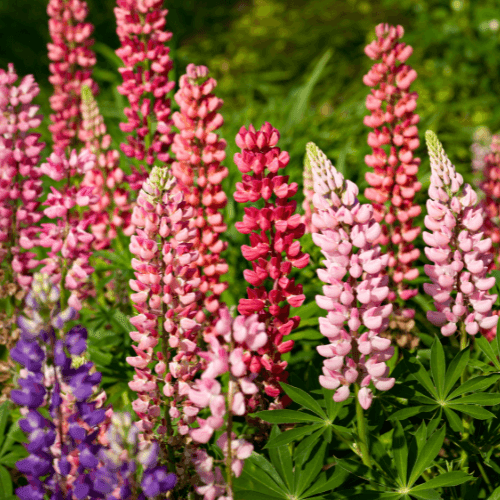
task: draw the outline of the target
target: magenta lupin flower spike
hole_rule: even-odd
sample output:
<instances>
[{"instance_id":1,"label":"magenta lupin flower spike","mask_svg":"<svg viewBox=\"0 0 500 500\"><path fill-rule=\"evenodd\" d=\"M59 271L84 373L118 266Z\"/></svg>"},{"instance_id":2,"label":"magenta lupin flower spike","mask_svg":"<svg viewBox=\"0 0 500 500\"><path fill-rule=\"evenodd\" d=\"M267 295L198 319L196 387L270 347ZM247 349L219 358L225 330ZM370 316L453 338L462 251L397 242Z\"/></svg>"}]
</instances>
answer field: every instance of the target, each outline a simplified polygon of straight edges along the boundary
<instances>
[{"instance_id":1,"label":"magenta lupin flower spike","mask_svg":"<svg viewBox=\"0 0 500 500\"><path fill-rule=\"evenodd\" d=\"M285 381L288 374L285 370L287 363L281 359L281 354L292 351L294 340L282 340L301 322L298 316L290 317L290 307L299 307L305 299L301 285L296 285L294 279L288 277L293 267L299 269L306 267L309 261L309 255L303 252L299 241L306 230L299 213L295 213L297 203L291 198L296 194L298 187L296 183L288 183L289 176L279 174L279 170L285 168L289 161L289 154L276 146L279 139L279 131L266 122L258 132L251 124L248 130L243 126L236 137L236 143L243 151L235 154L234 160L238 168L243 174L242 181L236 184L235 200L240 203L263 201L263 208L246 207L243 221L235 224L239 233L250 235L250 246L242 246L243 257L252 263L252 269L244 271L245 280L252 286L247 289L248 297L239 301L238 312L246 317L256 313L260 321L265 323L269 342L261 348L258 356L252 356L249 367L253 373L259 373L264 382L264 393L271 398L278 398L281 391L279 381Z\"/></svg>"},{"instance_id":2,"label":"magenta lupin flower spike","mask_svg":"<svg viewBox=\"0 0 500 500\"><path fill-rule=\"evenodd\" d=\"M419 145L418 130L419 115L415 113L418 94L410 91L410 86L417 76L417 72L404 63L412 55L413 48L398 41L405 34L401 25L396 27L380 23L376 28L377 39L365 48L365 52L369 57L377 62L363 79L364 84L372 88L371 93L367 96L366 105L371 114L365 117L364 124L374 129L368 135L368 143L373 153L365 157L366 164L374 170L366 174L366 180L371 187L365 189L365 197L373 202L375 219L381 224L382 232L378 242L387 249L389 256L388 271L390 278L390 300L394 301L398 295L404 302L417 294L419 290L410 288L404 282L418 278L418 269L412 264L419 258L419 251L412 243L420 233L420 229L413 221L421 212L421 207L414 202L415 194L422 188L416 177L421 160L413 155ZM395 315L403 320L413 318L415 310L410 309L393 311Z\"/></svg>"},{"instance_id":3,"label":"magenta lupin flower spike","mask_svg":"<svg viewBox=\"0 0 500 500\"><path fill-rule=\"evenodd\" d=\"M446 336L454 335L458 328L458 322L469 335L475 335L480 332L485 335L498 324L498 316L492 315L492 306L498 296L487 293L495 284L495 277L487 277L488 269L493 259L491 238L485 238L483 225L484 211L478 203L477 195L470 185L463 183L463 179L452 164L437 137L432 131L426 131L426 138L431 164L431 180L425 225L432 233L424 232L423 237L426 244L425 254L434 265L425 265L425 271L433 283L424 283L424 291L433 298L436 311L428 311L427 318L435 325L441 327L441 333Z\"/></svg>"},{"instance_id":4,"label":"magenta lupin flower spike","mask_svg":"<svg viewBox=\"0 0 500 500\"><path fill-rule=\"evenodd\" d=\"M49 78L50 83L54 86L54 92L50 99L50 103L54 113L50 116L52 123L49 127L55 148L77 147L82 123L80 112L81 94L81 85L87 85L95 96L99 88L92 78L92 70L96 62L95 53L90 49L94 42L90 37L93 31L93 25L85 22L88 12L87 3L83 0L50 0L47 7L47 12L49 16L49 31L52 41L48 45L49 69L52 74Z\"/></svg>"},{"instance_id":5,"label":"magenta lupin flower spike","mask_svg":"<svg viewBox=\"0 0 500 500\"><path fill-rule=\"evenodd\" d=\"M128 134L126 143L121 144L121 148L126 156L144 162L150 167L156 162L163 163L172 163L168 152L173 139L170 99L165 96L175 87L175 81L169 81L168 74L172 67L172 61L169 55L169 48L164 44L172 38L172 33L165 30L167 10L162 8L163 0L117 0L117 6L114 10L117 21L117 32L121 46L116 52L125 65L119 71L123 78L123 84L118 87L118 91L128 99L130 106L124 110L128 122L120 124L120 129ZM141 164L141 172L134 168L130 181L132 190L139 190L149 171Z\"/></svg>"},{"instance_id":6,"label":"magenta lupin flower spike","mask_svg":"<svg viewBox=\"0 0 500 500\"><path fill-rule=\"evenodd\" d=\"M9 263L13 273L7 272L6 279L14 278L23 289L29 288L32 279L31 270L39 264L35 252L29 251L37 245L37 225L43 215L38 210L42 189L41 175L38 165L41 152L46 144L39 141L40 135L32 131L40 125L43 117L38 112L39 106L32 104L32 100L39 94L39 88L32 75L25 76L18 85L14 85L18 77L11 63L7 71L0 69L0 261Z\"/></svg>"},{"instance_id":7,"label":"magenta lupin flower spike","mask_svg":"<svg viewBox=\"0 0 500 500\"><path fill-rule=\"evenodd\" d=\"M208 67L189 64L186 73L180 79L180 88L174 97L181 110L173 114L173 122L180 132L175 135L171 150L176 156L176 160L172 165L172 172L178 181L177 187L183 191L187 202L195 209L194 223L198 233L194 244L199 253L198 266L202 272L202 282L199 289L205 296L203 304L216 321L220 304L219 297L228 286L227 282L221 282L221 276L227 273L228 267L221 254L227 247L227 243L222 241L218 236L228 230L221 212L227 203L227 198L221 184L223 180L228 174L228 169L220 164L225 158L226 141L220 138L216 131L223 123L222 115L218 111L224 102L212 93L217 83L214 79L208 77Z\"/></svg>"},{"instance_id":8,"label":"magenta lupin flower spike","mask_svg":"<svg viewBox=\"0 0 500 500\"><path fill-rule=\"evenodd\" d=\"M343 177L315 144L309 143L307 147L307 161L312 172L315 192L313 199L315 211L312 217L312 222L319 232L312 235L314 243L320 247L325 260L326 269L318 269L318 276L324 282L323 295L316 296L317 305L328 312L327 318L319 318L320 331L331 343L317 347L318 352L325 357L320 383L325 388L335 390L334 401L343 401L349 397L351 383L360 386L358 393L359 404L366 410L371 404L373 396L370 384L379 390L390 390L396 379L387 377L389 370L385 362L393 356L394 350L389 339L379 336L387 329L393 304L388 303L389 289L389 278L385 272L389 258L387 254L383 255L377 241L381 233L380 225L373 218L373 207L367 204L361 205L357 199L358 189L356 185Z\"/></svg>"}]
</instances>

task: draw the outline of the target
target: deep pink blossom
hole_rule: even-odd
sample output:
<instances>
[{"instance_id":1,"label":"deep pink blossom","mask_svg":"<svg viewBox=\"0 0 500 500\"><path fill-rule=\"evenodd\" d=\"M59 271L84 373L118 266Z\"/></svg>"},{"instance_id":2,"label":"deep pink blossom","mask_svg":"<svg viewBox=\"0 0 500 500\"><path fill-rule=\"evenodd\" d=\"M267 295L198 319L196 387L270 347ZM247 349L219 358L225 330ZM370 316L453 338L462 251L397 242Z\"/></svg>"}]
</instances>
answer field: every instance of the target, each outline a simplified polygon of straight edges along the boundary
<instances>
[{"instance_id":1,"label":"deep pink blossom","mask_svg":"<svg viewBox=\"0 0 500 500\"><path fill-rule=\"evenodd\" d=\"M51 116L52 125L48 126L52 136L55 148L77 147L82 123L80 114L81 92L82 85L87 85L94 96L98 91L98 87L91 77L93 67L96 63L95 53L90 49L94 42L90 37L93 31L93 26L85 21L88 11L87 3L83 0L49 0L47 11L49 18L49 31L52 42L48 44L49 69L52 74L49 78L50 83L54 86L54 92L49 101L54 112Z\"/></svg>"},{"instance_id":2,"label":"deep pink blossom","mask_svg":"<svg viewBox=\"0 0 500 500\"><path fill-rule=\"evenodd\" d=\"M313 241L320 247L325 260L326 269L318 269L318 276L324 282L323 295L316 296L317 305L328 312L327 318L319 318L320 331L331 343L317 347L319 353L327 358L323 364L323 375L319 376L322 387L335 390L334 401L343 401L349 397L351 384L358 384L361 388L358 393L359 402L365 410L371 405L372 397L371 383L377 390L390 390L396 379L387 377L389 370L385 362L393 356L394 350L389 339L380 336L388 327L392 306L388 301L389 291L386 270L389 256L382 253L379 245L375 243L380 238L381 228L374 218L372 205L361 205L357 199L358 187L350 181L346 181L317 146L310 142L307 146L307 160L312 171L315 193L313 199L315 210L311 221L319 232L313 235Z\"/></svg>"},{"instance_id":3,"label":"deep pink blossom","mask_svg":"<svg viewBox=\"0 0 500 500\"><path fill-rule=\"evenodd\" d=\"M365 125L374 129L368 135L368 143L373 152L365 157L366 164L374 170L366 173L366 180L371 187L365 189L365 196L373 202L375 219L382 224L382 233L378 241L381 245L385 246L389 255L388 271L391 282L390 300L394 301L398 295L404 302L417 294L419 290L409 288L404 282L418 278L418 270L413 263L419 258L419 251L412 243L418 236L420 229L415 223L415 219L421 212L421 207L414 202L415 194L422 188L416 177L421 160L413 155L419 145L418 130L419 115L415 113L418 94L409 90L410 86L417 76L417 72L405 63L414 49L399 41L405 32L401 26L394 27L387 24L379 24L376 28L377 39L365 48L365 52L369 57L377 62L363 79L364 84L372 88L366 100L366 107L372 113L364 118ZM394 311L397 316L410 317L414 316L414 310Z\"/></svg>"},{"instance_id":4,"label":"deep pink blossom","mask_svg":"<svg viewBox=\"0 0 500 500\"><path fill-rule=\"evenodd\" d=\"M169 55L169 48L164 44L170 40L172 33L165 31L167 9L162 9L163 0L118 0L114 10L117 21L117 33L122 46L115 52L122 59L124 66L118 69L123 78L123 82L117 90L128 99L130 106L124 110L128 122L120 124L121 130L128 134L126 142L121 147L126 156L146 163L150 168L155 162L170 163L169 148L173 140L170 99L165 96L175 87L175 82L169 81L168 74L172 67L172 61ZM136 169L130 179L130 185L133 190L139 190L149 171L141 163L141 172Z\"/></svg>"},{"instance_id":5,"label":"deep pink blossom","mask_svg":"<svg viewBox=\"0 0 500 500\"><path fill-rule=\"evenodd\" d=\"M446 336L453 335L461 324L469 335L475 335L479 332L489 337L498 322L498 316L492 314L492 306L498 296L487 293L495 284L495 277L487 277L489 267L493 259L491 238L485 238L483 222L485 215L475 192L470 185L463 183L463 179L449 160L441 144L433 132L427 130L426 137L431 163L431 180L425 225L430 232L423 232L426 256L434 265L425 265L425 271L433 283L424 283L424 291L433 298L436 311L428 311L427 318L435 325L441 327L441 333Z\"/></svg>"},{"instance_id":6,"label":"deep pink blossom","mask_svg":"<svg viewBox=\"0 0 500 500\"><path fill-rule=\"evenodd\" d=\"M296 183L288 183L288 176L279 174L279 170L285 168L289 161L289 155L276 146L279 139L279 131L266 122L258 132L251 124L248 130L242 126L236 138L236 143L242 149L242 153L236 153L234 159L239 170L244 174L241 182L236 183L235 200L240 203L251 202L253 206L246 207L243 221L236 223L236 229L243 234L249 234L250 246L242 245L242 256L252 263L252 270L244 270L244 278L252 286L247 288L248 298L239 300L238 310L244 317L258 313L258 319L266 324L267 342L248 362L252 372L259 373L263 381L265 394L272 398L278 398L280 391L279 381L285 381L288 374L285 370L287 363L280 358L282 354L290 351L293 347L293 340L283 340L299 323L300 317L289 317L291 307L299 307L305 298L302 292L302 285L296 285L294 279L288 277L293 267L300 269L306 267L309 261L309 255L303 252L299 240L305 232L305 226L296 210L296 202L291 199L299 189ZM254 203L263 199L263 208L257 208Z\"/></svg>"},{"instance_id":7,"label":"deep pink blossom","mask_svg":"<svg viewBox=\"0 0 500 500\"><path fill-rule=\"evenodd\" d=\"M27 290L32 280L31 270L39 264L35 253L30 251L36 244L37 225L43 215L38 210L42 191L41 174L38 167L41 152L45 144L39 141L40 134L32 132L41 124L42 115L38 114L39 106L32 104L32 100L39 94L39 88L31 74L25 77L15 86L18 77L11 63L8 70L0 70L0 260L8 262L18 283Z\"/></svg>"}]
</instances>

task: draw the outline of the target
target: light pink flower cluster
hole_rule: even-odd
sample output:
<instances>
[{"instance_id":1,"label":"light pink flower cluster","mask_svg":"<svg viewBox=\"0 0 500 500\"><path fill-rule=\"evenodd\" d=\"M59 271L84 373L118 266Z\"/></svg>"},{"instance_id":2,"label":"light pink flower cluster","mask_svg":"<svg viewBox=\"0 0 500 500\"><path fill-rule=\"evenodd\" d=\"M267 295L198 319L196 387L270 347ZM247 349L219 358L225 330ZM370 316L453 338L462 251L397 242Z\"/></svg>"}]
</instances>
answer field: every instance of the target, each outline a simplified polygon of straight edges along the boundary
<instances>
[{"instance_id":1,"label":"light pink flower cluster","mask_svg":"<svg viewBox=\"0 0 500 500\"><path fill-rule=\"evenodd\" d=\"M425 226L433 233L423 232L426 255L435 265L425 265L425 272L431 278L432 284L424 284L424 291L434 299L436 311L428 311L427 318L435 325L441 327L441 333L448 337L457 331L458 323L462 322L466 332L471 335L475 335L479 332L488 336L498 323L498 316L492 314L492 306L498 297L487 293L495 284L495 277L487 277L488 269L493 259L491 238L485 238L483 226L484 212L477 202L477 195L469 184L463 185L463 179L448 158L436 135L430 131L426 131L426 137L431 163L431 181Z\"/></svg>"},{"instance_id":2,"label":"light pink flower cluster","mask_svg":"<svg viewBox=\"0 0 500 500\"><path fill-rule=\"evenodd\" d=\"M190 435L196 443L207 443L213 435L214 431L226 427L216 443L222 449L228 468L230 463L231 473L238 477L242 472L244 460L250 456L254 447L243 439L236 439L236 435L232 432L232 417L228 415L241 416L247 414L248 406L244 401L260 391L254 381L257 375L249 371L244 358L264 346L267 340L265 323L259 323L257 314L248 317L238 316L233 322L227 309L223 308L220 312L221 319L216 323L215 334L209 338L209 351L199 354L207 362L206 367L200 378L196 380L189 391L189 399L199 409L209 408L210 416L206 419L197 418L200 427L190 431ZM196 488L197 493L204 495L205 500L221 500L233 498L231 486L227 484L219 467L214 467L214 460L205 450L197 450L193 456L194 466L204 485ZM228 372L230 377L227 394L223 392L221 384L217 379ZM229 456L228 439L231 435L230 452Z\"/></svg>"},{"instance_id":3,"label":"light pink flower cluster","mask_svg":"<svg viewBox=\"0 0 500 500\"><path fill-rule=\"evenodd\" d=\"M228 265L220 255L228 246L218 236L227 230L221 211L227 205L227 197L221 186L222 181L228 174L228 169L220 164L225 158L226 142L214 132L223 125L223 117L218 111L224 102L212 94L217 82L212 78L208 78L208 67L189 64L185 75L180 77L180 88L174 97L181 110L173 114L172 118L179 131L175 136L172 148L177 160L172 164L172 171L178 180L178 187L184 192L186 201L193 206L196 212L193 220L198 232L195 245L199 253L198 266L202 272L202 282L199 289L205 296L204 304L208 311L216 316L220 305L219 297L228 286L226 282L220 282L220 277L227 273Z\"/></svg>"},{"instance_id":4,"label":"light pink flower cluster","mask_svg":"<svg viewBox=\"0 0 500 500\"><path fill-rule=\"evenodd\" d=\"M43 116L38 114L39 106L32 104L32 99L38 95L39 89L32 75L25 76L18 85L14 85L18 78L12 63L7 70L0 70L0 261L8 262L14 273L14 277L22 287L29 288L32 279L30 271L39 264L34 253L21 251L32 247L29 243L36 240L37 224L43 215L38 211L39 201L42 191L41 174L37 166L40 159L40 154L45 144L39 141L40 135L31 131L40 125Z\"/></svg>"},{"instance_id":5,"label":"light pink flower cluster","mask_svg":"<svg viewBox=\"0 0 500 500\"><path fill-rule=\"evenodd\" d=\"M484 230L486 235L491 238L494 248L495 257L498 264L500 244L500 135L494 135L492 138L490 148L487 155L485 155L482 171L482 178L479 186L485 195L482 204L485 212L484 225Z\"/></svg>"},{"instance_id":6,"label":"light pink flower cluster","mask_svg":"<svg viewBox=\"0 0 500 500\"><path fill-rule=\"evenodd\" d=\"M313 183L313 178L309 162L306 162L304 166L303 175L303 188L304 200L302 206L304 210L305 214L304 213L303 221L306 227L306 232L311 233L317 232L317 228L314 227L312 223L312 215L314 211L313 198L314 194Z\"/></svg>"},{"instance_id":7,"label":"light pink flower cluster","mask_svg":"<svg viewBox=\"0 0 500 500\"><path fill-rule=\"evenodd\" d=\"M366 179L370 187L365 190L365 196L374 203L374 215L376 220L382 223L382 235L377 242L386 247L389 255L388 271L395 286L391 288L390 300L394 301L397 294L404 302L418 293L418 289L409 289L403 280L415 280L418 276L418 270L412 263L419 258L419 251L412 243L418 236L420 229L413 221L421 212L420 206L414 203L415 194L422 188L416 177L421 159L414 157L414 151L419 147L418 129L419 115L414 112L417 104L418 93L409 91L410 84L417 78L417 73L404 62L412 55L413 48L399 41L405 32L401 26L394 27L387 24L379 24L376 28L377 39L365 48L365 52L369 57L377 62L363 79L364 84L372 88L371 93L367 96L366 105L371 114L365 117L364 124L374 129L368 135L368 143L373 153L365 157L366 164L375 170L366 174ZM404 317L411 317L415 314L413 309L401 312Z\"/></svg>"},{"instance_id":8,"label":"light pink flower cluster","mask_svg":"<svg viewBox=\"0 0 500 500\"><path fill-rule=\"evenodd\" d=\"M165 96L175 87L175 82L169 81L168 74L172 67L172 61L169 55L169 49L165 44L173 34L164 30L167 10L162 8L163 0L117 0L117 6L114 10L117 21L117 32L121 46L116 52L125 65L119 71L123 78L123 84L118 87L118 91L129 99L130 107L123 110L129 122L120 124L121 130L128 133L127 143L121 144L122 150L127 157L146 162L151 167L155 161L170 163L169 148L173 140L170 99ZM141 171L134 170L131 180L131 189L139 190L148 173L141 163Z\"/></svg>"},{"instance_id":9,"label":"light pink flower cluster","mask_svg":"<svg viewBox=\"0 0 500 500\"><path fill-rule=\"evenodd\" d=\"M366 410L371 404L373 396L370 384L379 390L390 390L396 379L387 377L389 370L386 363L395 353L389 339L379 336L388 326L393 304L387 303L389 292L389 279L385 272L389 258L388 254L382 254L379 245L375 243L380 236L381 228L373 217L373 207L367 204L361 205L357 199L358 187L343 177L316 145L310 142L307 146L307 160L312 171L315 191L313 201L316 212L312 217L312 222L319 232L313 235L313 242L320 247L325 259L326 269L318 269L318 276L324 282L323 295L316 296L317 305L328 312L327 318L319 318L320 331L331 343L317 347L318 353L327 358L323 364L323 374L320 378L320 384L325 388L335 390L334 401L343 401L349 397L351 383L361 387L358 392L359 403Z\"/></svg>"},{"instance_id":10,"label":"light pink flower cluster","mask_svg":"<svg viewBox=\"0 0 500 500\"><path fill-rule=\"evenodd\" d=\"M90 49L94 42L90 37L93 31L93 26L89 23L84 22L88 12L87 3L83 0L49 0L47 11L49 18L49 32L53 43L48 44L49 69L52 74L49 78L50 83L54 86L54 93L49 100L54 113L51 117L52 123L49 127L56 148L76 147L82 123L80 115L81 85L87 85L95 96L98 91L98 87L91 77L93 67L96 63L95 53Z\"/></svg>"},{"instance_id":11,"label":"light pink flower cluster","mask_svg":"<svg viewBox=\"0 0 500 500\"><path fill-rule=\"evenodd\" d=\"M73 185L77 174L82 177L86 172L95 168L95 155L84 149L79 154L73 149L68 159L62 149L58 149L47 158L47 162L41 165L40 171L55 181L66 181L66 185L60 191L51 186L51 191L43 205L47 207L43 212L49 219L57 219L52 223L42 223L38 243L42 247L50 249L47 257L42 262L45 266L39 271L50 276L54 285L63 282L62 290L70 290L71 294L67 304L79 311L82 307L82 301L92 293L92 289L89 277L94 270L89 264L94 236L87 231L93 220L87 216L80 214L77 207L86 207L99 203L99 195L93 192L93 188L88 186L78 187ZM32 241L25 241L24 248L30 248L36 243Z\"/></svg>"},{"instance_id":12,"label":"light pink flower cluster","mask_svg":"<svg viewBox=\"0 0 500 500\"><path fill-rule=\"evenodd\" d=\"M99 193L100 199L98 203L90 206L94 216L94 220L91 229L95 238L94 247L98 250L109 247L110 241L116 237L118 227L124 227L124 233L130 235L133 230L130 220L131 216L131 207L128 201L129 195L123 184L125 176L119 165L119 152L111 148L111 136L106 133L106 127L102 116L99 111L96 100L88 86L84 85L82 91L81 113L83 122L79 134L80 139L88 150L97 156L95 168L87 171L81 185L94 188L94 193Z\"/></svg>"},{"instance_id":13,"label":"light pink flower cluster","mask_svg":"<svg viewBox=\"0 0 500 500\"><path fill-rule=\"evenodd\" d=\"M139 314L130 320L138 330L130 333L131 337L138 344L133 346L137 356L127 358L127 362L136 369L133 381L129 383L130 388L139 393L138 399L133 402L133 407L141 420L139 426L147 440L151 439L153 430L160 417L161 390L159 383L164 381L163 394L169 398L177 394L187 395L188 385L183 386L184 394L178 385L192 379L198 368L189 364L192 358L196 358L196 334L205 317L199 306L200 294L197 289L200 283L199 272L194 266L199 254L191 248L197 230L188 228L194 209L186 203L181 192L173 193L175 181L168 173L168 169L155 167L142 189L132 215L132 222L136 227L136 234L131 237L130 250L135 256L132 263L136 278L129 283L134 292L130 297ZM162 350L154 353L153 349L159 342L160 321L163 321L161 338ZM158 434L167 433L167 423L163 418ZM177 349L178 353L171 361L169 349ZM152 362L156 363L154 376L151 367ZM174 378L179 379L179 384L175 384Z\"/></svg>"},{"instance_id":14,"label":"light pink flower cluster","mask_svg":"<svg viewBox=\"0 0 500 500\"><path fill-rule=\"evenodd\" d=\"M285 370L287 363L281 359L281 354L292 351L294 340L283 340L300 322L300 316L289 317L291 307L299 307L305 299L301 285L296 285L294 279L289 277L292 268L302 269L308 265L309 255L303 252L299 241L305 231L301 215L296 212L297 203L291 198L297 193L298 187L296 183L288 183L289 177L278 173L280 169L285 168L289 161L289 155L276 146L279 139L279 131L266 122L258 132L251 124L248 130L243 126L236 137L236 143L243 151L235 154L234 161L242 174L242 181L236 184L235 200L240 203L251 202L253 206L245 207L244 221L236 223L236 228L241 234L250 234L250 246L242 245L242 256L252 263L252 270L244 270L244 277L252 287L247 288L248 298L239 300L238 310L242 315L249 316L258 313L258 320L265 323L268 340L249 361L251 373L260 373L266 395L277 399L281 391L279 381L286 381L288 374ZM256 208L256 202L262 202L262 208Z\"/></svg>"}]
</instances>

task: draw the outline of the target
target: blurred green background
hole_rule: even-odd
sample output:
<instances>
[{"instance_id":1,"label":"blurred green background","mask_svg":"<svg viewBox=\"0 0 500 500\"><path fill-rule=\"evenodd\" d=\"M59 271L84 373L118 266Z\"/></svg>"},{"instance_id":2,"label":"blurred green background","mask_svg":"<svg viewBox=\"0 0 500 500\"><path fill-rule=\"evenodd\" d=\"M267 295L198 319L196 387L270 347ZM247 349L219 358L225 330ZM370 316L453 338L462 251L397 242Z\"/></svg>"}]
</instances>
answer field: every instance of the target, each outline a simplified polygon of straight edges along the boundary
<instances>
[{"instance_id":1,"label":"blurred green background","mask_svg":"<svg viewBox=\"0 0 500 500\"><path fill-rule=\"evenodd\" d=\"M366 143L368 129L363 124L367 89L361 80L372 64L362 49L374 38L374 26L382 22L404 25L405 41L415 49L408 62L420 75L411 88L419 93L417 112L421 115L420 138L428 127L437 132L450 157L470 183L472 179L470 146L474 132L483 125L495 132L500 129L500 64L498 54L500 35L500 0L233 0L222 2L211 0L184 0L164 2L169 11L166 26L175 34L170 45L175 67L172 77L177 79L190 62L207 65L219 83L216 93L226 101L222 112L226 121L220 134L228 140L228 166L231 174L224 182L230 199L226 212L229 247L226 257L230 264L231 291L225 298L230 305L246 293L241 271L246 267L238 248L247 240L234 229L234 222L242 218L242 208L233 202L234 183L242 178L231 159L236 150L234 138L240 126L252 123L258 127L267 120L282 132L281 147L291 153L289 172L293 181L302 182L302 165L306 142L314 141L328 154L339 170L358 184L362 194L366 185L364 157L370 150ZM46 51L48 32L45 0L1 0L0 5L0 31L2 37L1 68L14 61L19 74L33 73L42 88L38 101L45 115L49 114L48 100L51 90L48 80L48 62ZM98 101L117 148L123 137L117 126L123 116L124 99L115 90L121 81L117 69L121 63L113 52L118 46L112 0L90 0L88 21L94 24L98 65L93 75L102 89ZM320 259L309 238L305 237L306 250L313 252L313 265L300 274L309 301L319 288L313 269ZM423 186L417 201L425 204L429 167L423 143L418 152L423 161L419 176ZM46 119L43 137L50 145ZM303 196L297 195L299 207ZM125 169L128 160L122 157Z\"/></svg>"}]
</instances>

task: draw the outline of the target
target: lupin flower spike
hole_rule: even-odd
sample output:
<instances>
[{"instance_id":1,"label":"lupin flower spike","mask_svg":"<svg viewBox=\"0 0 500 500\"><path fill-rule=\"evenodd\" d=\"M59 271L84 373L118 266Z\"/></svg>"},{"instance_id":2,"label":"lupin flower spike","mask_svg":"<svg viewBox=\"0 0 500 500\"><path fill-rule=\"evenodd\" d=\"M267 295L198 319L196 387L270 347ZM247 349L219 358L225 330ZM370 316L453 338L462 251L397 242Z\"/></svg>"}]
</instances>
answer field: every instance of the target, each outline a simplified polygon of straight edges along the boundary
<instances>
[{"instance_id":1,"label":"lupin flower spike","mask_svg":"<svg viewBox=\"0 0 500 500\"><path fill-rule=\"evenodd\" d=\"M349 397L351 384L356 384L359 403L365 409L369 408L373 397L370 383L378 390L390 390L396 379L387 377L389 370L385 362L393 356L394 350L390 340L379 335L387 329L392 306L388 301L389 290L388 285L389 279L385 271L389 258L388 254L382 254L380 247L376 242L381 234L380 226L373 217L373 207L367 204L362 206L357 199L358 189L356 185L343 177L315 144L309 143L307 147L307 157L313 177L314 191L313 201L315 212L312 217L312 222L319 232L312 235L314 243L320 247L325 260L326 269L318 269L318 276L324 282L323 295L315 296L318 306L328 311L327 317L319 319L320 331L331 343L317 347L318 353L327 358L323 364L323 374L320 378L321 386L335 390L334 401L343 401Z\"/></svg>"},{"instance_id":2,"label":"lupin flower spike","mask_svg":"<svg viewBox=\"0 0 500 500\"><path fill-rule=\"evenodd\" d=\"M49 16L49 30L52 42L48 44L48 56L51 61L49 68L52 74L49 78L50 83L54 86L54 92L49 101L54 112L51 116L52 123L49 127L55 147L64 149L77 147L82 123L80 114L81 90L82 85L87 85L91 90L93 95L97 95L98 87L91 77L93 67L96 62L95 54L91 49L94 40L90 38L94 27L89 23L84 22L88 12L87 3L83 0L50 0L47 7L47 12Z\"/></svg>"},{"instance_id":3,"label":"lupin flower spike","mask_svg":"<svg viewBox=\"0 0 500 500\"><path fill-rule=\"evenodd\" d=\"M130 107L123 110L129 122L120 124L121 130L128 134L126 143L121 144L121 149L128 158L133 158L145 163L151 168L155 162L170 163L169 149L173 139L170 99L165 96L175 87L175 81L169 81L168 74L172 67L172 61L169 55L169 48L164 44L172 38L172 33L165 30L167 10L162 8L163 0L118 0L114 10L117 21L117 32L121 46L116 52L125 65L118 69L123 78L123 84L118 87L118 91L129 99ZM149 171L141 164L141 172L134 168L129 184L133 190L139 190Z\"/></svg>"},{"instance_id":4,"label":"lupin flower spike","mask_svg":"<svg viewBox=\"0 0 500 500\"><path fill-rule=\"evenodd\" d=\"M172 149L176 156L176 160L172 166L172 171L178 180L178 186L184 193L186 201L195 209L194 223L198 233L194 244L199 253L197 264L202 272L202 282L199 290L205 295L204 304L216 321L218 317L219 298L228 285L220 280L221 276L227 273L228 267L221 255L228 245L218 237L228 229L221 212L227 203L227 198L221 184L223 180L228 174L228 169L220 164L225 158L226 141L219 138L215 131L223 125L222 115L218 111L224 102L212 94L217 82L212 78L208 78L208 67L189 64L186 73L180 79L180 88L174 97L181 110L173 114L172 118L179 131L174 138Z\"/></svg>"},{"instance_id":5,"label":"lupin flower spike","mask_svg":"<svg viewBox=\"0 0 500 500\"><path fill-rule=\"evenodd\" d=\"M288 277L293 267L300 269L306 267L309 261L309 255L303 252L299 241L305 231L305 227L296 211L296 202L291 199L299 189L296 183L288 183L288 176L279 174L279 170L285 168L289 161L289 155L276 146L279 139L279 131L266 122L258 132L251 124L248 130L243 126L236 137L236 143L243 151L235 154L234 160L238 168L243 174L242 181L236 184L235 200L240 203L263 201L263 208L245 207L244 221L236 223L236 229L241 233L250 235L250 246L242 246L242 256L252 264L252 270L244 270L244 277L252 287L247 288L248 298L239 300L238 312L246 317L257 313L259 321L265 323L268 342L249 362L251 371L262 376L266 395L277 399L281 391L279 381L285 381L288 374L285 370L287 363L281 360L281 354L288 352L293 348L293 340L283 340L300 322L299 316L289 317L290 307L299 307L305 299L301 285L296 285L294 279Z\"/></svg>"},{"instance_id":6,"label":"lupin flower spike","mask_svg":"<svg viewBox=\"0 0 500 500\"><path fill-rule=\"evenodd\" d=\"M396 27L380 23L376 28L377 39L365 48L365 54L377 62L363 79L365 85L373 88L367 97L366 106L371 114L365 117L364 124L374 129L368 135L368 143L373 153L365 157L366 164L375 170L366 174L366 179L370 187L365 190L365 197L374 203L374 217L381 224L382 232L378 242L385 247L390 257L388 265L392 302L398 297L404 302L417 294L419 290L410 288L404 282L418 278L418 269L412 264L419 258L419 251L413 244L421 230L413 221L421 212L421 207L414 202L415 194L422 188L416 177L421 160L413 155L419 145L418 130L419 115L415 113L418 95L408 89L417 76L416 71L404 63L412 54L413 48L398 41L405 34L401 25ZM412 330L414 309L394 310L396 324L404 330Z\"/></svg>"},{"instance_id":7,"label":"lupin flower spike","mask_svg":"<svg viewBox=\"0 0 500 500\"><path fill-rule=\"evenodd\" d=\"M433 283L424 283L424 291L433 298L436 311L428 311L427 318L435 325L441 327L441 333L446 336L454 335L460 323L460 333L474 335L480 332L486 336L490 336L498 321L498 316L492 314L492 306L498 296L487 293L495 284L495 277L487 277L488 269L493 259L491 238L484 238L484 211L478 204L477 195L470 185L463 183L463 179L452 164L434 132L426 131L426 138L431 164L431 179L425 224L431 233L424 232L423 237L426 244L425 253L433 265L425 265L425 271Z\"/></svg>"}]
</instances>

